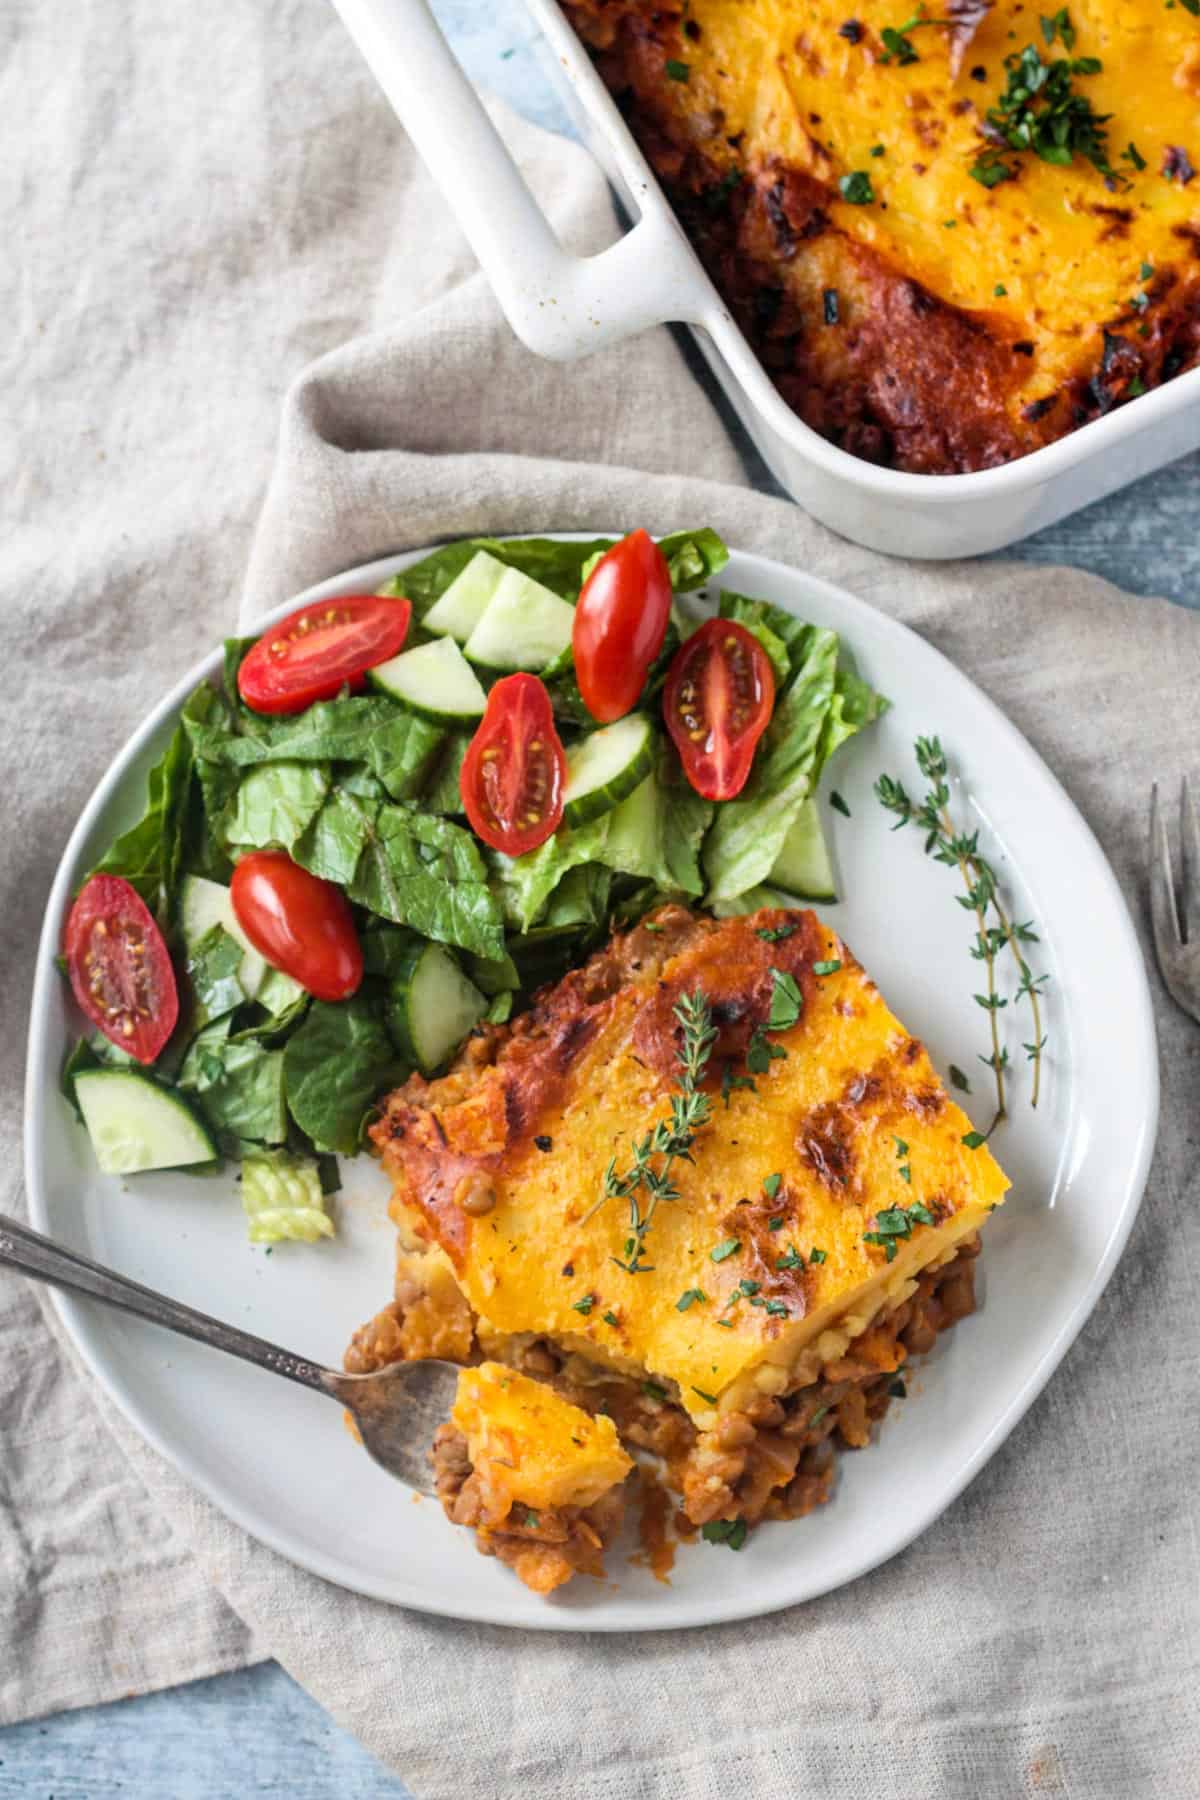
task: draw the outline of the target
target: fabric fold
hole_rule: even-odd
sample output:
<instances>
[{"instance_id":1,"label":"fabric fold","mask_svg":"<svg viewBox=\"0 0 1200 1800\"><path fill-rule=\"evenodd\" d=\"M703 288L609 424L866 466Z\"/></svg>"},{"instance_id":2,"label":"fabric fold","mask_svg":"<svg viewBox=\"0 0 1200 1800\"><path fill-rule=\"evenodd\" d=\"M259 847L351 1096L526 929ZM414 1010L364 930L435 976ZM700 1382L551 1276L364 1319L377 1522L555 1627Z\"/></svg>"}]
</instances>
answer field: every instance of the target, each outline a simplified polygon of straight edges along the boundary
<instances>
[{"instance_id":1,"label":"fabric fold","mask_svg":"<svg viewBox=\"0 0 1200 1800\"><path fill-rule=\"evenodd\" d=\"M1200 1114L1200 1056L1194 1031L1154 985L1165 1082L1161 1141L1144 1209L1113 1283L1047 1393L974 1485L912 1549L869 1577L800 1609L742 1625L632 1637L507 1632L388 1609L300 1572L224 1518L138 1437L81 1372L20 1284L0 1278L0 1572L18 1601L0 1623L0 1705L9 1717L112 1697L270 1653L425 1800L716 1800L737 1791L774 1800L1144 1793L1179 1800L1191 1791L1197 1646L1194 1440L1185 1428L1198 1386L1194 1289L1200 1218L1191 1122ZM23 846L2 878L15 955L3 974L7 1018L24 1018L38 907L68 829L102 767L150 702L225 630L248 547L243 624L312 582L376 556L472 532L713 525L732 542L838 582L931 639L988 692L1037 746L1089 818L1143 924L1143 819L1150 778L1172 776L1200 686L1200 618L1070 571L992 564L907 567L853 548L745 483L757 466L676 336L662 330L569 368L537 362L513 341L434 189L336 32L321 38L330 83L351 110L343 127L318 93L297 104L362 151L273 200L269 169L249 168L247 198L227 190L228 270L215 227L199 239L195 330L181 332L168 291L143 315L146 366L126 391L109 472L39 454L21 486L33 522L17 553L15 700L8 774ZM499 114L529 181L571 243L595 249L615 228L605 183L583 152ZM15 1167L21 1049L3 1049L6 1168ZM165 170L166 199L182 219L196 184L193 169ZM279 374L317 356L288 393L268 478ZM276 21L301 38L316 16L293 4ZM224 50L213 58L245 105L244 77ZM286 130L279 83L270 85L270 126ZM298 95L312 75L299 54L286 67ZM205 151L235 181L210 122ZM294 255L279 235L279 209L294 227Z\"/></svg>"}]
</instances>

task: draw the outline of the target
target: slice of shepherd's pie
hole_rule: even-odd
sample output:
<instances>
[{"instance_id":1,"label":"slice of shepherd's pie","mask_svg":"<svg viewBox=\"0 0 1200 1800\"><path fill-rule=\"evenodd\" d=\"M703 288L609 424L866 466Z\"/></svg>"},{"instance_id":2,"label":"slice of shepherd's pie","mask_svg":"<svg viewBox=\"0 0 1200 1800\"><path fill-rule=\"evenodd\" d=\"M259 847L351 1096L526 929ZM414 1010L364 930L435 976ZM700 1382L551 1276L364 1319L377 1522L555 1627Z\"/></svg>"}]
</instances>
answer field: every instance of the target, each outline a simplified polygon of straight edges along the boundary
<instances>
[{"instance_id":1,"label":"slice of shepherd's pie","mask_svg":"<svg viewBox=\"0 0 1200 1800\"><path fill-rule=\"evenodd\" d=\"M468 1364L487 1358L546 1381L563 1403L611 1421L624 1444L657 1455L681 1503L678 1526L727 1536L765 1518L797 1517L829 1498L834 1444L862 1447L887 1407L906 1356L930 1349L939 1330L972 1311L977 1232L1010 1184L911 1036L838 936L811 912L768 911L718 922L667 906L613 942L507 1026L481 1028L442 1079L412 1078L389 1098L372 1134L395 1185L390 1210L400 1232L395 1301L355 1336L346 1366L366 1370L399 1357L448 1356ZM478 1415L464 1415L438 1445L439 1472L449 1513L483 1524L478 1547L498 1551L495 1512L461 1502L479 1441ZM684 1110L688 1046L698 1080L687 1155L674 1158L656 1204L665 1158L646 1135ZM564 1543L563 1524L512 1490L525 1507L521 1547ZM500 1550L532 1586L546 1586L544 1564ZM468 1393L497 1400L490 1369ZM523 1411L524 1456L536 1413Z\"/></svg>"}]
</instances>

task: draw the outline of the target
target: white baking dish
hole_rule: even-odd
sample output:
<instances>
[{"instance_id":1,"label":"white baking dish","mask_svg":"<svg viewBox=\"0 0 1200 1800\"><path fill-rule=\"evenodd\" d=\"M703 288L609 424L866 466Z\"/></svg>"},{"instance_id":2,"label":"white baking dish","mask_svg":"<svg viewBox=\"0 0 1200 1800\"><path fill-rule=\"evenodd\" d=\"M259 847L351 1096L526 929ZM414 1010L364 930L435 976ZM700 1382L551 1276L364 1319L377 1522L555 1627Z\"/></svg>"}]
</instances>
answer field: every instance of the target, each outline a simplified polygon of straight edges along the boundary
<instances>
[{"instance_id":1,"label":"white baking dish","mask_svg":"<svg viewBox=\"0 0 1200 1800\"><path fill-rule=\"evenodd\" d=\"M779 483L812 515L859 544L896 555L940 559L981 554L1017 541L1200 446L1199 369L1190 372L1006 467L970 474L923 476L876 468L832 446L807 427L783 401L734 322L677 223L656 180L582 46L553 0L527 0L582 134L637 224L619 242L598 256L582 259L564 253L422 0L334 0L335 5L452 208L518 337L539 355L565 361L594 352L655 324L682 321L693 328L699 347Z\"/></svg>"}]
</instances>

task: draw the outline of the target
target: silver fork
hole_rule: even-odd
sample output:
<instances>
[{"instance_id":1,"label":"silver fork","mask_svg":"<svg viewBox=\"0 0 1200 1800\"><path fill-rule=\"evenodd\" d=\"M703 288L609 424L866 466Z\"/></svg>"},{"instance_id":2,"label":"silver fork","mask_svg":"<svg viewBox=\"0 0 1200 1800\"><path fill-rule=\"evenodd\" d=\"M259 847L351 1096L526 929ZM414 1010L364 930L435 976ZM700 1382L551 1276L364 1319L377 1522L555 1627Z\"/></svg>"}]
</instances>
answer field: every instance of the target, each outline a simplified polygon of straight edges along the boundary
<instances>
[{"instance_id":1,"label":"silver fork","mask_svg":"<svg viewBox=\"0 0 1200 1800\"><path fill-rule=\"evenodd\" d=\"M368 1375L353 1375L336 1371L289 1352L132 1281L57 1244L0 1213L0 1266L9 1266L30 1277L107 1304L215 1348L330 1397L351 1411L368 1454L387 1472L421 1493L433 1495L435 1488L429 1450L435 1428L449 1417L459 1372L457 1365L436 1360L392 1364Z\"/></svg>"},{"instance_id":2,"label":"silver fork","mask_svg":"<svg viewBox=\"0 0 1200 1800\"><path fill-rule=\"evenodd\" d=\"M1186 776L1181 782L1180 799L1181 868L1178 889L1174 877L1167 826L1159 803L1158 783L1152 786L1150 821L1150 875L1152 921L1157 960L1166 986L1180 1007L1200 1023L1200 826Z\"/></svg>"}]
</instances>

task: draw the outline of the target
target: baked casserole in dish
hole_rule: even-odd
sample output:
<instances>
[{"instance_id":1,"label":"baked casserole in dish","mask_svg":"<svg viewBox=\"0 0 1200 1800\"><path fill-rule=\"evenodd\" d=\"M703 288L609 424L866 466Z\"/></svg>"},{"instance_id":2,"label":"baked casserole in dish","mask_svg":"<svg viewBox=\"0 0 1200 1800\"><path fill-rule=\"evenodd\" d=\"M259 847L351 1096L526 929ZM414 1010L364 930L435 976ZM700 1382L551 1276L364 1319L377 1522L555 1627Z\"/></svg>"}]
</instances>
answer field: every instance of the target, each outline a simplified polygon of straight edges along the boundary
<instances>
[{"instance_id":1,"label":"baked casserole in dish","mask_svg":"<svg viewBox=\"0 0 1200 1800\"><path fill-rule=\"evenodd\" d=\"M905 1030L840 938L811 912L767 911L715 921L670 904L613 941L507 1025L482 1026L439 1080L414 1076L388 1098L371 1133L394 1184L391 1213L400 1235L394 1300L354 1338L346 1366L360 1372L402 1358L446 1356L466 1367L457 1407L434 1452L445 1509L540 1592L589 1570L619 1525L630 1448L656 1460L677 1502L676 1530L737 1546L757 1521L803 1515L830 1497L835 1446L862 1447L902 1384L904 1362L971 1309L979 1230L1007 1190L1008 1180L939 1080L922 1045ZM703 994L709 1025L694 1145L672 1165L648 1236L622 1174L637 1139L674 1115L690 998Z\"/></svg>"},{"instance_id":2,"label":"baked casserole in dish","mask_svg":"<svg viewBox=\"0 0 1200 1800\"><path fill-rule=\"evenodd\" d=\"M812 429L858 458L904 471L940 475L992 469L1041 448L1195 365L1200 330L1200 10L1188 0L1088 0L1045 14L1012 0L949 0L942 7L902 7L885 0L685 0L683 7L646 0L562 0L707 271L783 398Z\"/></svg>"}]
</instances>

